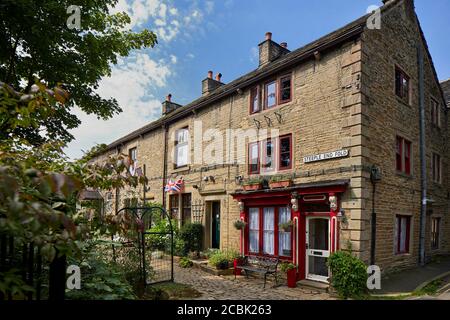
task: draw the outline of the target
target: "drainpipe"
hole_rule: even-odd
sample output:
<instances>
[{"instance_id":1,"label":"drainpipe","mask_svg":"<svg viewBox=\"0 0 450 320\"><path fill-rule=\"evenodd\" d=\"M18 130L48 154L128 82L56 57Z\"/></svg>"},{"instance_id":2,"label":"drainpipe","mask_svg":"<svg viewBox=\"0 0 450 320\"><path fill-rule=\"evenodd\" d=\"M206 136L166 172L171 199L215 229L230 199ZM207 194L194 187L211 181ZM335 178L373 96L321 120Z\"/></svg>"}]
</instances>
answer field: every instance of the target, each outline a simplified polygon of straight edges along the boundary
<instances>
[{"instance_id":1,"label":"drainpipe","mask_svg":"<svg viewBox=\"0 0 450 320\"><path fill-rule=\"evenodd\" d=\"M162 189L162 205L165 210L166 208L166 200L165 193L164 189L166 184L167 178L167 163L168 143L168 126L164 124L163 130L164 128L164 147L163 166L163 170Z\"/></svg>"},{"instance_id":2,"label":"drainpipe","mask_svg":"<svg viewBox=\"0 0 450 320\"><path fill-rule=\"evenodd\" d=\"M419 263L422 267L425 263L425 235L426 219L427 197L427 186L426 163L426 150L425 127L425 117L424 94L424 72L423 49L419 42L417 49L418 53L419 72L419 98L420 132L420 150L421 172L421 203L420 222L419 245Z\"/></svg>"},{"instance_id":3,"label":"drainpipe","mask_svg":"<svg viewBox=\"0 0 450 320\"><path fill-rule=\"evenodd\" d=\"M375 207L376 183L381 179L380 170L376 165L372 165L370 173L370 178L372 185L372 203L371 226L371 238L370 261L370 265L375 265L376 243L376 217L377 219L376 211Z\"/></svg>"}]
</instances>

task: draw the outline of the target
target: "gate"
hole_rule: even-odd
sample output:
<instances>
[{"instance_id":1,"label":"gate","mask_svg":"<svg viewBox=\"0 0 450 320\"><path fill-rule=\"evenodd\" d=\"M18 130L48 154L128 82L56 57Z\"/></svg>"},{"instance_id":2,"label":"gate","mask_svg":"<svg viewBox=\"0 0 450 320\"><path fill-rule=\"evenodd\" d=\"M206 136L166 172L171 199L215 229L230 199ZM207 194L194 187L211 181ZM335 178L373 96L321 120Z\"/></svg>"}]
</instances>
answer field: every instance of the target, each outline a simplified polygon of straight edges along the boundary
<instances>
[{"instance_id":1,"label":"gate","mask_svg":"<svg viewBox=\"0 0 450 320\"><path fill-rule=\"evenodd\" d=\"M132 226L126 237L117 236L113 238L112 248L114 261L120 263L129 265L130 270L137 267L136 271L141 284L146 285L160 283L174 280L173 269L173 252L174 248L173 239L173 228L171 220L165 209L155 206L150 207L124 207L117 212L117 215L123 215L123 219L128 220Z\"/></svg>"}]
</instances>

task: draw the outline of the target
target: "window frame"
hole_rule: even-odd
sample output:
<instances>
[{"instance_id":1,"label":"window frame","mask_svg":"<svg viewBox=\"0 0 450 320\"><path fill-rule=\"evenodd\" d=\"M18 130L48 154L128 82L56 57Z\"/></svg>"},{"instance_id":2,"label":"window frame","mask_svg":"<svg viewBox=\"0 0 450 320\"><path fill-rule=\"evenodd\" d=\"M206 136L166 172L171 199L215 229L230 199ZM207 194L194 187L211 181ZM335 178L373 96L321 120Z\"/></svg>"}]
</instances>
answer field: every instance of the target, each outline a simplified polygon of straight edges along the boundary
<instances>
[{"instance_id":1,"label":"window frame","mask_svg":"<svg viewBox=\"0 0 450 320\"><path fill-rule=\"evenodd\" d=\"M248 175L272 172L278 172L283 171L292 170L293 166L293 157L292 132L278 137L275 139L270 138L260 141L248 143L248 149L247 147ZM290 165L287 167L281 167L281 141L284 139L289 139L290 147L289 153L290 161ZM266 147L269 140L272 141L272 161L273 163L271 169L267 170L265 167L265 163L261 162L266 160L266 156L267 151ZM251 169L252 164L251 161L252 160L251 155L252 154L251 149L253 145L257 145L258 153L257 170L253 171Z\"/></svg>"},{"instance_id":2,"label":"window frame","mask_svg":"<svg viewBox=\"0 0 450 320\"><path fill-rule=\"evenodd\" d=\"M248 144L248 173L251 174L259 174L260 172L260 142L252 142ZM252 154L252 148L255 144L257 148L257 161L256 166L257 164L257 169L254 171L252 171L252 164L253 166L252 159L253 161Z\"/></svg>"},{"instance_id":3,"label":"window frame","mask_svg":"<svg viewBox=\"0 0 450 320\"><path fill-rule=\"evenodd\" d=\"M279 100L277 105L279 105L287 103L291 101L292 101L292 91L293 93L292 86L292 74L290 73L279 77L279 83L278 90ZM290 82L289 92L290 91L289 99L283 100L282 99L282 93L281 91L283 90L282 85L282 81L287 78L289 78Z\"/></svg>"},{"instance_id":4,"label":"window frame","mask_svg":"<svg viewBox=\"0 0 450 320\"><path fill-rule=\"evenodd\" d=\"M252 206L248 207L246 212L249 220L250 218L250 209L258 209L258 228L258 252L250 251L250 231L254 231L257 229L250 229L250 220L247 228L248 238L247 236L246 251L251 255L255 255L265 257L277 257L284 260L292 260L294 252L293 247L294 236L291 228L290 234L291 250L291 255L289 256L280 255L279 248L279 242L281 231L279 227L279 214L280 208L288 208L288 212L290 213L290 221L294 220L293 219L293 215L290 206L286 204L287 205L260 205ZM274 208L273 222L274 230L273 229L274 255L264 253L264 208Z\"/></svg>"},{"instance_id":5,"label":"window frame","mask_svg":"<svg viewBox=\"0 0 450 320\"><path fill-rule=\"evenodd\" d=\"M180 128L175 131L175 138L174 153L175 153L174 157L175 161L174 168L176 169L186 167L189 165L189 157L190 153L189 146L189 128L187 125L186 127ZM187 152L186 159L186 163L181 165L178 164L178 151L180 147L180 144L182 147L186 147L186 154ZM178 133L181 131L187 131L187 138L185 142L179 143L178 138Z\"/></svg>"},{"instance_id":6,"label":"window frame","mask_svg":"<svg viewBox=\"0 0 450 320\"><path fill-rule=\"evenodd\" d=\"M137 159L137 147L133 147L129 149L128 152L129 157L133 164ZM134 158L133 160L133 153L135 157Z\"/></svg>"},{"instance_id":7,"label":"window frame","mask_svg":"<svg viewBox=\"0 0 450 320\"><path fill-rule=\"evenodd\" d=\"M397 228L397 235L395 253L397 255L401 255L408 254L410 253L411 235L411 216L407 215L405 215L397 214L395 218L396 218L396 223L395 227ZM401 221L402 219L406 219L406 225L405 246L405 250L403 251L400 250L401 242Z\"/></svg>"},{"instance_id":8,"label":"window frame","mask_svg":"<svg viewBox=\"0 0 450 320\"><path fill-rule=\"evenodd\" d=\"M431 237L430 241L431 249L434 250L439 250L440 248L441 227L441 225L442 217L438 216L431 218L431 229L430 233ZM436 224L434 223L437 222Z\"/></svg>"},{"instance_id":9,"label":"window frame","mask_svg":"<svg viewBox=\"0 0 450 320\"><path fill-rule=\"evenodd\" d=\"M181 215L180 217L181 221L181 225L184 225L192 222L192 194L190 193L183 193L179 196L181 196ZM189 210L189 219L187 220L185 220L185 216L186 216L185 210ZM186 201L186 198L190 199L188 200L190 201Z\"/></svg>"},{"instance_id":10,"label":"window frame","mask_svg":"<svg viewBox=\"0 0 450 320\"><path fill-rule=\"evenodd\" d=\"M169 194L169 211L172 219L179 219L180 217L180 199L179 194ZM176 215L174 215L174 210L176 210Z\"/></svg>"},{"instance_id":11,"label":"window frame","mask_svg":"<svg viewBox=\"0 0 450 320\"><path fill-rule=\"evenodd\" d=\"M395 95L405 103L409 105L411 105L411 78L404 70L404 69L397 65L395 65L394 82L394 91ZM403 78L399 79L401 80L401 84L399 90L400 90L398 93L397 86L398 82L397 81L397 72ZM407 82L407 94L405 97L403 82L402 80L406 80Z\"/></svg>"},{"instance_id":12,"label":"window frame","mask_svg":"<svg viewBox=\"0 0 450 320\"><path fill-rule=\"evenodd\" d=\"M264 110L269 110L277 107L278 105L278 79L274 79L264 82ZM275 86L275 91L274 89L275 95L275 103L271 106L269 108L268 103L268 88L270 84L274 84Z\"/></svg>"},{"instance_id":13,"label":"window frame","mask_svg":"<svg viewBox=\"0 0 450 320\"><path fill-rule=\"evenodd\" d=\"M438 101L432 97L430 98L431 104L431 121L432 125L436 126L437 128L441 128L441 114L440 105Z\"/></svg>"},{"instance_id":14,"label":"window frame","mask_svg":"<svg viewBox=\"0 0 450 320\"><path fill-rule=\"evenodd\" d=\"M261 112L262 107L261 104L261 89L259 85L255 86L250 89L249 102L249 113L251 114L255 114ZM255 95L253 93L254 90L256 90L257 108L257 109L255 112L253 109L253 104Z\"/></svg>"},{"instance_id":15,"label":"window frame","mask_svg":"<svg viewBox=\"0 0 450 320\"><path fill-rule=\"evenodd\" d=\"M279 156L277 169L280 171L291 170L292 168L292 164L293 160L292 151L293 147L292 146L292 134L288 134L286 135L280 136L278 139L278 154ZM285 139L289 139L289 146L290 144L289 152L289 157L290 161L289 166L285 167L282 167L281 165L282 161L281 160L282 154L281 150L282 140L284 140Z\"/></svg>"},{"instance_id":16,"label":"window frame","mask_svg":"<svg viewBox=\"0 0 450 320\"><path fill-rule=\"evenodd\" d=\"M435 183L441 184L442 182L442 158L440 154L435 152L432 152L432 181ZM437 166L435 165L438 164Z\"/></svg>"},{"instance_id":17,"label":"window frame","mask_svg":"<svg viewBox=\"0 0 450 320\"><path fill-rule=\"evenodd\" d=\"M395 146L395 169L397 173L406 174L404 175L411 176L412 174L413 163L412 158L412 149L413 145L411 141L399 135L396 135ZM399 167L399 162L398 156L400 151L400 170ZM398 144L400 141L400 146L398 149Z\"/></svg>"}]
</instances>

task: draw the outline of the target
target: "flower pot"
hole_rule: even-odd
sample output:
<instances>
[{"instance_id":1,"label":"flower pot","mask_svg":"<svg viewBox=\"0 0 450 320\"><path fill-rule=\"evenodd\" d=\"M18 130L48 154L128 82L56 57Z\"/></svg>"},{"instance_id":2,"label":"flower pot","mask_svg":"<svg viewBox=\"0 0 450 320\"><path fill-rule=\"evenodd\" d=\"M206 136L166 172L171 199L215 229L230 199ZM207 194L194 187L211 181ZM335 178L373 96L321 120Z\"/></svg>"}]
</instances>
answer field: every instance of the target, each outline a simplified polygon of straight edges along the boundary
<instances>
[{"instance_id":1,"label":"flower pot","mask_svg":"<svg viewBox=\"0 0 450 320\"><path fill-rule=\"evenodd\" d=\"M240 265L240 261L238 259L234 259L233 263L234 267L234 274L237 275L241 275L242 270L239 268L237 267Z\"/></svg>"},{"instance_id":2,"label":"flower pot","mask_svg":"<svg viewBox=\"0 0 450 320\"><path fill-rule=\"evenodd\" d=\"M270 188L286 188L291 186L292 185L292 181L290 180L286 180L288 181L284 181L270 182L269 183Z\"/></svg>"},{"instance_id":3,"label":"flower pot","mask_svg":"<svg viewBox=\"0 0 450 320\"><path fill-rule=\"evenodd\" d=\"M245 191L253 191L260 190L261 188L261 184L253 184L251 185L244 185L243 188Z\"/></svg>"},{"instance_id":4,"label":"flower pot","mask_svg":"<svg viewBox=\"0 0 450 320\"><path fill-rule=\"evenodd\" d=\"M297 279L296 268L295 268L287 271L287 284L289 288L295 288L296 286Z\"/></svg>"}]
</instances>

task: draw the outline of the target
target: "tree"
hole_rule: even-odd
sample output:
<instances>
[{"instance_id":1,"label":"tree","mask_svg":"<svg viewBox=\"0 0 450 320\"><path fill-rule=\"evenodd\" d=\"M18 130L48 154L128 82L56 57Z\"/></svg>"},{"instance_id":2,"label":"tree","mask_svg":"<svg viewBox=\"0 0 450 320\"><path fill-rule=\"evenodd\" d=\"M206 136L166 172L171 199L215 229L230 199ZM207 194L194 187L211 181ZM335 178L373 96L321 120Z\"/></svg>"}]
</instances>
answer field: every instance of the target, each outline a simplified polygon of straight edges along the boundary
<instances>
[{"instance_id":1,"label":"tree","mask_svg":"<svg viewBox=\"0 0 450 320\"><path fill-rule=\"evenodd\" d=\"M74 137L67 131L80 125L80 120L69 111L76 105L89 114L94 114L105 120L122 111L114 98L104 99L95 92L102 77L111 75L111 66L117 63L118 57L128 55L131 50L154 46L157 42L156 35L148 30L134 32L125 29L130 22L129 16L125 13L110 14L110 8L115 6L119 0L76 0L72 1L52 0L3 0L0 4L0 64L0 80L23 92L29 92L33 84L43 83L48 87L62 87L70 93L71 99L63 105L51 108L51 113L45 117L35 117L35 126L10 128L8 125L16 114L10 110L0 115L0 141L8 140L12 136L25 139L33 145L39 145L47 141L59 139L69 143ZM66 12L69 5L79 5L81 9L81 29L67 27L67 21L71 14Z\"/></svg>"}]
</instances>

